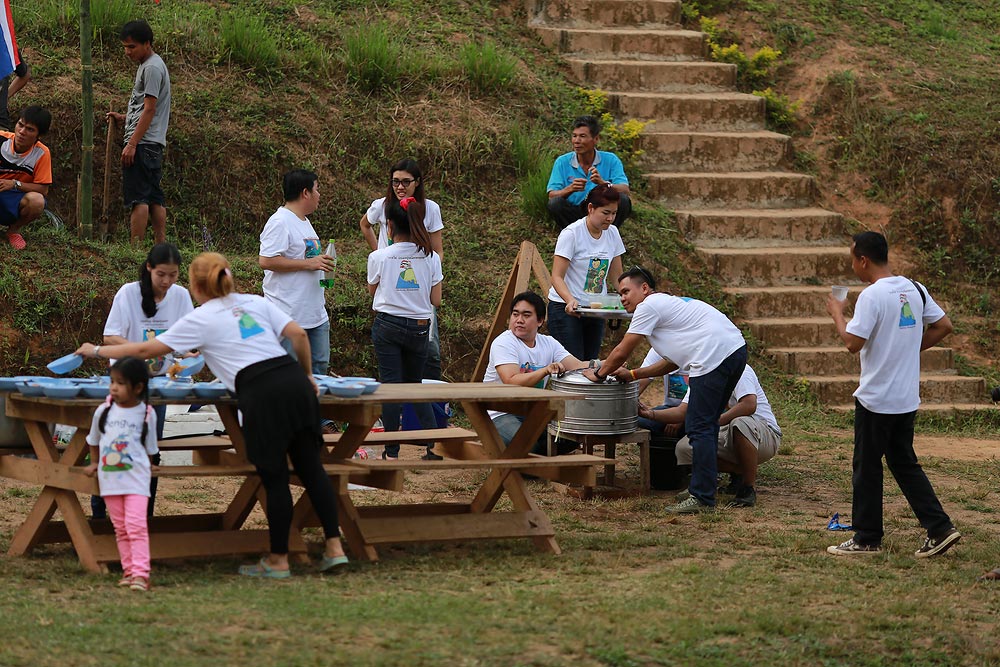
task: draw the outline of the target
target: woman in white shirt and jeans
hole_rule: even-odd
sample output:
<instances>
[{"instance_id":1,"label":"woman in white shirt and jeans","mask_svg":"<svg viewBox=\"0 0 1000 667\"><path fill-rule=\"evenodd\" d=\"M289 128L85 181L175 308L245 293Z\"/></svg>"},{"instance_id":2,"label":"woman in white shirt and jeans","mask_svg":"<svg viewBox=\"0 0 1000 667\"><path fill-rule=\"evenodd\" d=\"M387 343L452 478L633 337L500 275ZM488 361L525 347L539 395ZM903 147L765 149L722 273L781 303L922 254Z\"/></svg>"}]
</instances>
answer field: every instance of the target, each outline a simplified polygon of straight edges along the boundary
<instances>
[{"instance_id":1,"label":"woman in white shirt and jeans","mask_svg":"<svg viewBox=\"0 0 1000 667\"><path fill-rule=\"evenodd\" d=\"M373 307L376 313L372 329L372 338L378 362L380 380L384 383L418 383L422 381L428 350L427 342L433 308L440 304L443 277L440 256L432 250L428 233L423 224L424 212L422 203L410 196L398 202L390 202L385 209L392 244L371 253L368 258L368 290L374 296ZM401 404L383 404L382 424L387 432L399 431ZM417 403L414 408L422 428L436 428L431 404ZM389 444L383 451L382 458L398 458L399 444ZM437 456L428 452L425 459Z\"/></svg>"}]
</instances>

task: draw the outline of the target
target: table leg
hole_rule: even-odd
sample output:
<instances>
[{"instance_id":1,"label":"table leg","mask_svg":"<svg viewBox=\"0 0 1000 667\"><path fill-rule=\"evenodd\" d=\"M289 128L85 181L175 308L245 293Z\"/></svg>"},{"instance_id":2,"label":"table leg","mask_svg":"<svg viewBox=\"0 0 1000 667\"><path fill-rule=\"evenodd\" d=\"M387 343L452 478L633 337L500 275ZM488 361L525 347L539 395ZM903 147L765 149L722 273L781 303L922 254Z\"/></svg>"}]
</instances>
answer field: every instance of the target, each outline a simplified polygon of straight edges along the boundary
<instances>
[{"instance_id":1,"label":"table leg","mask_svg":"<svg viewBox=\"0 0 1000 667\"><path fill-rule=\"evenodd\" d=\"M253 510L259 498L263 507L266 507L260 478L256 475L246 478L223 514L222 525L222 530L237 530L241 528Z\"/></svg>"},{"instance_id":2,"label":"table leg","mask_svg":"<svg viewBox=\"0 0 1000 667\"><path fill-rule=\"evenodd\" d=\"M351 459L356 451L362 446L371 429L378 417L372 414L369 422L368 418L361 422L351 422L333 447L330 454L330 458L334 459L347 460Z\"/></svg>"},{"instance_id":3,"label":"table leg","mask_svg":"<svg viewBox=\"0 0 1000 667\"><path fill-rule=\"evenodd\" d=\"M75 493L63 490L58 490L55 498L74 547L84 568L94 573L104 573L108 572L106 564L99 562L96 555L94 534L91 528Z\"/></svg>"},{"instance_id":4,"label":"table leg","mask_svg":"<svg viewBox=\"0 0 1000 667\"><path fill-rule=\"evenodd\" d=\"M26 554L36 545L40 538L45 526L50 520L56 508L56 497L57 489L45 486L37 499L34 506L24 521L14 534L8 553L12 556L21 556Z\"/></svg>"},{"instance_id":5,"label":"table leg","mask_svg":"<svg viewBox=\"0 0 1000 667\"><path fill-rule=\"evenodd\" d=\"M349 482L347 476L339 476L337 480L337 499L338 519L349 550L356 560L373 562L378 560L378 555L375 547L366 542L359 524L360 516L348 493L348 486Z\"/></svg>"}]
</instances>

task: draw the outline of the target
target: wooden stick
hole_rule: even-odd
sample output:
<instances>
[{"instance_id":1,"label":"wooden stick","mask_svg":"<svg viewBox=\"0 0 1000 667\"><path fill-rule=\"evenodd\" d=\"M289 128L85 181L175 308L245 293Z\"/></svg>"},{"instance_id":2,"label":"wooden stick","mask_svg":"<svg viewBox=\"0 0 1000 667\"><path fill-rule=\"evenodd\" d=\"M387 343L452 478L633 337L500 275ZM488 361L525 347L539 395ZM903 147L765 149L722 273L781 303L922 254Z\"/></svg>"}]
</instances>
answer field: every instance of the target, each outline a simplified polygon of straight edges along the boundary
<instances>
[{"instance_id":1,"label":"wooden stick","mask_svg":"<svg viewBox=\"0 0 1000 667\"><path fill-rule=\"evenodd\" d=\"M116 130L116 122L114 117L108 116L108 123L106 141L106 147L104 159L104 172L103 195L101 215L101 220L99 226L99 233L102 240L107 240L109 231L108 209L111 169L111 162L113 135Z\"/></svg>"}]
</instances>

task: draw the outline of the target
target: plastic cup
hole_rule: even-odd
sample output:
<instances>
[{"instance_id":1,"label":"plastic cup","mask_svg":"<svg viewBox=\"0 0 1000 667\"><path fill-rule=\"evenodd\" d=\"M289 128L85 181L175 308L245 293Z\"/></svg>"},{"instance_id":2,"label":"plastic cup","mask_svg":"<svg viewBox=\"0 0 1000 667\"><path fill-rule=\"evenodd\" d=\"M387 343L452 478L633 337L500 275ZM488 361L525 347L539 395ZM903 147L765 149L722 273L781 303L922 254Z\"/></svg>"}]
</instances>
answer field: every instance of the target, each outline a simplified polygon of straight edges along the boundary
<instances>
[{"instance_id":1,"label":"plastic cup","mask_svg":"<svg viewBox=\"0 0 1000 667\"><path fill-rule=\"evenodd\" d=\"M831 293L834 299L838 301L842 301L846 300L848 294L849 288L845 286L835 285L831 287Z\"/></svg>"}]
</instances>

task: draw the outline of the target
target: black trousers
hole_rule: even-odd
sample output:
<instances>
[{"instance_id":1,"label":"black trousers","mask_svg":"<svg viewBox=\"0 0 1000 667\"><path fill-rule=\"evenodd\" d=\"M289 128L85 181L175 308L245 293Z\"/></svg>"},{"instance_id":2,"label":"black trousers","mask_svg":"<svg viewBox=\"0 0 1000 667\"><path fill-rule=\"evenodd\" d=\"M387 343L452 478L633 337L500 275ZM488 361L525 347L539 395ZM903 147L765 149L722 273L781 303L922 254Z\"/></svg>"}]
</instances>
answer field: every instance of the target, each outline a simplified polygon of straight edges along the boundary
<instances>
[{"instance_id":1,"label":"black trousers","mask_svg":"<svg viewBox=\"0 0 1000 667\"><path fill-rule=\"evenodd\" d=\"M586 216L587 212L586 203L572 204L564 197L550 197L547 206L550 215L558 225L559 229L563 229L574 222ZM632 207L630 197L622 192L620 195L618 211L613 224L620 229L625 219L631 215Z\"/></svg>"},{"instance_id":2,"label":"black trousers","mask_svg":"<svg viewBox=\"0 0 1000 667\"><path fill-rule=\"evenodd\" d=\"M954 526L942 507L914 452L913 439L915 412L900 414L882 414L869 411L856 401L855 410L855 437L853 461L853 487L852 520L855 531L855 542L865 545L879 545L883 536L883 458L917 518L929 537L940 537Z\"/></svg>"},{"instance_id":3,"label":"black trousers","mask_svg":"<svg viewBox=\"0 0 1000 667\"><path fill-rule=\"evenodd\" d=\"M335 492L332 483L325 473L314 431L300 431L289 443L287 453L295 473L300 479L320 521L327 539L340 536ZM287 467L275 470L258 469L266 494L266 504L271 554L287 554L289 550L289 535L293 511L293 503L289 485L290 476Z\"/></svg>"}]
</instances>

